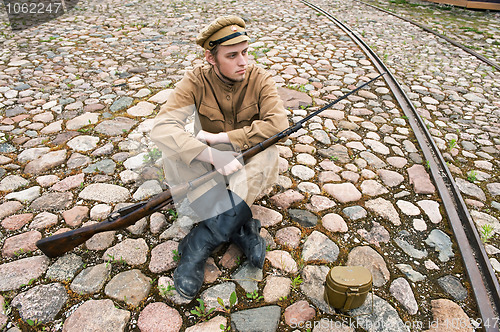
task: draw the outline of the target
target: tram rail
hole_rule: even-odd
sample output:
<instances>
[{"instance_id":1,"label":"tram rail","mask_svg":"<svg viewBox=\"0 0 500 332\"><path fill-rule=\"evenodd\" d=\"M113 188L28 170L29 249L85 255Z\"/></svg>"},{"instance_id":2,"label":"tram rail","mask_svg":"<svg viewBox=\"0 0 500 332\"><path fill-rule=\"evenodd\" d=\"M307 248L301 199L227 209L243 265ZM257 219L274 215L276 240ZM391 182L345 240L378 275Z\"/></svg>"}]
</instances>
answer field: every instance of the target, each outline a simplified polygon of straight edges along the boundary
<instances>
[{"instance_id":1,"label":"tram rail","mask_svg":"<svg viewBox=\"0 0 500 332\"><path fill-rule=\"evenodd\" d=\"M499 331L498 324L494 324L498 319L500 311L500 286L497 278L492 268L478 232L461 195L439 149L435 143L423 120L419 115L408 97L391 72L373 50L348 26L323 9L305 0L300 1L306 5L322 14L334 23L350 37L362 50L380 73L387 72L383 77L407 118L425 158L429 163L430 172L441 198L461 255L467 274L472 285L473 292L482 322L488 322L492 324L484 324L484 331Z\"/></svg>"},{"instance_id":2,"label":"tram rail","mask_svg":"<svg viewBox=\"0 0 500 332\"><path fill-rule=\"evenodd\" d=\"M433 34L445 40L455 46L474 56L480 60L491 66L500 72L500 65L494 61L479 53L465 46L459 42L436 31L420 23L410 19L404 17L379 7L365 2L360 0L354 0L365 5L373 8L398 18L418 27L429 33Z\"/></svg>"}]
</instances>

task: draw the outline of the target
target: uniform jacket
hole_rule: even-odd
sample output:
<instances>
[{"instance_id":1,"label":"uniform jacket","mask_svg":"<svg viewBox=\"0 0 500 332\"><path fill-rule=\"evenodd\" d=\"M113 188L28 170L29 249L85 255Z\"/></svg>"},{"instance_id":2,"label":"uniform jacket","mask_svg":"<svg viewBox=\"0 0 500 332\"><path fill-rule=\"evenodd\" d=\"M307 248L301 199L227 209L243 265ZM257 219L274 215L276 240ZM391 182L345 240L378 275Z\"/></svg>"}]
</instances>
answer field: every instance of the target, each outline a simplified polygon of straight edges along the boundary
<instances>
[{"instance_id":1,"label":"uniform jacket","mask_svg":"<svg viewBox=\"0 0 500 332\"><path fill-rule=\"evenodd\" d=\"M164 157L182 160L185 164L190 165L197 155L207 147L206 143L201 142L185 129L189 116L195 115L195 124L194 131L195 135L201 129L212 133L227 132L233 148L237 151L249 148L289 127L283 104L277 92L274 81L270 75L263 69L253 65L248 65L245 79L241 82L237 82L232 85L224 84L215 73L211 65L196 68L186 73L160 110L151 133L151 137L163 152Z\"/></svg>"}]
</instances>

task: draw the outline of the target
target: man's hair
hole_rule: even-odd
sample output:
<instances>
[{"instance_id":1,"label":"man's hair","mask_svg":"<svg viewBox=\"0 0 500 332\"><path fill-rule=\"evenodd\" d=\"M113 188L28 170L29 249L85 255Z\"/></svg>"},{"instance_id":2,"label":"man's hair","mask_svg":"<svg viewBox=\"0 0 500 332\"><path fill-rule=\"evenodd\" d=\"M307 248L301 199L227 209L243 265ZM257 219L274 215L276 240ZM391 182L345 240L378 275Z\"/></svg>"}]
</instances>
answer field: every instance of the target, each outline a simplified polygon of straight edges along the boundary
<instances>
[{"instance_id":1,"label":"man's hair","mask_svg":"<svg viewBox=\"0 0 500 332\"><path fill-rule=\"evenodd\" d=\"M219 46L221 45L217 45L210 50L209 51L214 58L215 61L217 61L217 55L219 50Z\"/></svg>"}]
</instances>

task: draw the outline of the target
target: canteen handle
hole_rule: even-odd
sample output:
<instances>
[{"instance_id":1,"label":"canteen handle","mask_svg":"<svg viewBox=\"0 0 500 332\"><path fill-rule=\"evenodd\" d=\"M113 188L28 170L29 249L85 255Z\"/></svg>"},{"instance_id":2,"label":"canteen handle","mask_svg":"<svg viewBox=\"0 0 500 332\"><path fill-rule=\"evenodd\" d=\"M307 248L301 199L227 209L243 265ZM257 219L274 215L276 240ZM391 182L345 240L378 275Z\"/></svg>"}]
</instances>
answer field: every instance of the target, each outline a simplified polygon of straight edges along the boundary
<instances>
[{"instance_id":1,"label":"canteen handle","mask_svg":"<svg viewBox=\"0 0 500 332\"><path fill-rule=\"evenodd\" d=\"M345 293L346 295L346 302L345 302L343 307L342 310L345 311L349 310L350 307L354 299L354 296L350 296L356 294L359 292L359 288L351 288Z\"/></svg>"}]
</instances>

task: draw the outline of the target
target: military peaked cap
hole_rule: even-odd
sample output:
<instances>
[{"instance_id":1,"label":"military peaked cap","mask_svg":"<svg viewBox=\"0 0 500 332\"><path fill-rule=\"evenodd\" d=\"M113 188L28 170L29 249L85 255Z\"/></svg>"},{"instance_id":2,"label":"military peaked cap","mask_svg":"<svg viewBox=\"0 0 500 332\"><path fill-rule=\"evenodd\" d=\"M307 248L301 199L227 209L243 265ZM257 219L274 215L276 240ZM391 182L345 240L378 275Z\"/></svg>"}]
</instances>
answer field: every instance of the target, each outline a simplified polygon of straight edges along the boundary
<instances>
[{"instance_id":1,"label":"military peaked cap","mask_svg":"<svg viewBox=\"0 0 500 332\"><path fill-rule=\"evenodd\" d=\"M197 36L196 43L205 49L209 50L213 49L216 45L233 45L241 42L250 40L245 30L245 24L244 20L237 16L231 15L217 18L206 27L200 31L199 35Z\"/></svg>"}]
</instances>

